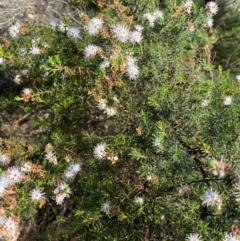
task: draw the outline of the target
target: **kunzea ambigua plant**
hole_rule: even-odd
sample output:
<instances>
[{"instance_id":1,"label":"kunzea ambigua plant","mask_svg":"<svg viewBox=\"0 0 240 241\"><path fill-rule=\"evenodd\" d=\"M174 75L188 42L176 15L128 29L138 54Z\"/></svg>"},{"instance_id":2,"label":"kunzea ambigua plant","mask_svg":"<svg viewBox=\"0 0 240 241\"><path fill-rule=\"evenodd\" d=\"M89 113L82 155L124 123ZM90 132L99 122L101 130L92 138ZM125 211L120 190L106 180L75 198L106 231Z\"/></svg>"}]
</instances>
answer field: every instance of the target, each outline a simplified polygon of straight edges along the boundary
<instances>
[{"instance_id":1,"label":"kunzea ambigua plant","mask_svg":"<svg viewBox=\"0 0 240 241\"><path fill-rule=\"evenodd\" d=\"M37 26L33 28L17 23L9 28L9 38L1 38L1 68L15 70L16 91L20 94L15 96L15 106L24 113L42 107L47 114L43 117L36 114L34 125L38 126L39 136L34 144L14 139L1 138L0 159L2 170L0 178L1 212L0 235L7 240L16 240L29 219L42 217L47 213L54 213L37 227L37 231L45 233L44 239L73 240L119 241L124 240L186 240L190 241L209 240L240 240L237 224L240 198L239 167L239 150L240 146L239 131L239 84L211 62L211 39L208 35L209 29L213 27L213 17L218 11L217 3L211 1L202 9L189 0L178 5L174 3L166 10L158 9L154 2L148 5L144 0L129 6L118 1L100 0L86 6L93 6L80 11L76 24L65 18L51 21L48 26ZM75 8L84 6L82 1L71 1ZM51 228L53 224L58 226L51 235Z\"/></svg>"}]
</instances>

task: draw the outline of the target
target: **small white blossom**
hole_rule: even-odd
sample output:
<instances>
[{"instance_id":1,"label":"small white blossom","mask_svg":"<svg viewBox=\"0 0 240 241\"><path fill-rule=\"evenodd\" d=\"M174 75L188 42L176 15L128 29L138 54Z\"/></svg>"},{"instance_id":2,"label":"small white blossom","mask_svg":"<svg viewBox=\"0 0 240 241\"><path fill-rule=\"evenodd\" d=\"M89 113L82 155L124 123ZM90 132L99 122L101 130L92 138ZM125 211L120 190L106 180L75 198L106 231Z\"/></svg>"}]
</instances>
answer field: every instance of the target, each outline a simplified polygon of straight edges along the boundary
<instances>
[{"instance_id":1,"label":"small white blossom","mask_svg":"<svg viewBox=\"0 0 240 241\"><path fill-rule=\"evenodd\" d=\"M145 200L141 197L135 197L134 200L135 203L139 205L143 205L144 201Z\"/></svg>"},{"instance_id":2,"label":"small white blossom","mask_svg":"<svg viewBox=\"0 0 240 241\"><path fill-rule=\"evenodd\" d=\"M107 108L107 100L106 99L102 99L102 98L98 100L97 108L100 110L104 110L104 112Z\"/></svg>"},{"instance_id":3,"label":"small white blossom","mask_svg":"<svg viewBox=\"0 0 240 241\"><path fill-rule=\"evenodd\" d=\"M189 0L185 1L182 7L183 11L189 14L191 13L193 2L192 0Z\"/></svg>"},{"instance_id":4,"label":"small white blossom","mask_svg":"<svg viewBox=\"0 0 240 241\"><path fill-rule=\"evenodd\" d=\"M21 27L21 26L18 22L16 23L10 27L8 29L9 33L11 37L17 37L20 31Z\"/></svg>"},{"instance_id":5,"label":"small white blossom","mask_svg":"<svg viewBox=\"0 0 240 241\"><path fill-rule=\"evenodd\" d=\"M31 89L29 88L24 88L22 91L22 93L26 95L30 95L31 93Z\"/></svg>"},{"instance_id":6,"label":"small white blossom","mask_svg":"<svg viewBox=\"0 0 240 241\"><path fill-rule=\"evenodd\" d=\"M23 76L28 76L29 70L28 69L25 69L21 70L22 77Z\"/></svg>"},{"instance_id":7,"label":"small white blossom","mask_svg":"<svg viewBox=\"0 0 240 241\"><path fill-rule=\"evenodd\" d=\"M105 113L110 117L115 115L116 113L116 109L112 107L108 107L105 109Z\"/></svg>"},{"instance_id":8,"label":"small white blossom","mask_svg":"<svg viewBox=\"0 0 240 241\"><path fill-rule=\"evenodd\" d=\"M224 98L223 104L226 106L227 106L231 105L232 101L232 97L230 96L228 96Z\"/></svg>"},{"instance_id":9,"label":"small white blossom","mask_svg":"<svg viewBox=\"0 0 240 241\"><path fill-rule=\"evenodd\" d=\"M135 25L134 27L137 31L142 32L144 28L143 26L139 25Z\"/></svg>"},{"instance_id":10,"label":"small white blossom","mask_svg":"<svg viewBox=\"0 0 240 241\"><path fill-rule=\"evenodd\" d=\"M96 147L95 147L93 152L96 159L102 160L103 159L106 157L106 153L105 148L106 148L104 143L100 143L99 145L98 143Z\"/></svg>"},{"instance_id":11,"label":"small white blossom","mask_svg":"<svg viewBox=\"0 0 240 241\"><path fill-rule=\"evenodd\" d=\"M209 105L210 101L206 99L203 99L201 105L203 107L205 107Z\"/></svg>"},{"instance_id":12,"label":"small white blossom","mask_svg":"<svg viewBox=\"0 0 240 241\"><path fill-rule=\"evenodd\" d=\"M100 65L101 68L105 69L109 67L110 65L110 63L108 59L105 59L105 61L104 59Z\"/></svg>"},{"instance_id":13,"label":"small white blossom","mask_svg":"<svg viewBox=\"0 0 240 241\"><path fill-rule=\"evenodd\" d=\"M211 1L207 3L205 8L207 12L211 13L209 14L215 15L218 11L218 7L216 2Z\"/></svg>"},{"instance_id":14,"label":"small white blossom","mask_svg":"<svg viewBox=\"0 0 240 241\"><path fill-rule=\"evenodd\" d=\"M110 208L111 208L110 202L105 202L102 206L101 210L106 213L108 214L110 212Z\"/></svg>"},{"instance_id":15,"label":"small white blossom","mask_svg":"<svg viewBox=\"0 0 240 241\"><path fill-rule=\"evenodd\" d=\"M157 137L153 140L153 146L155 147L159 147L161 143L160 139Z\"/></svg>"},{"instance_id":16,"label":"small white blossom","mask_svg":"<svg viewBox=\"0 0 240 241\"><path fill-rule=\"evenodd\" d=\"M132 31L131 33L130 31L129 40L130 42L135 43L140 43L142 40L143 39L141 31Z\"/></svg>"},{"instance_id":17,"label":"small white blossom","mask_svg":"<svg viewBox=\"0 0 240 241\"><path fill-rule=\"evenodd\" d=\"M112 33L114 38L121 43L124 43L128 41L130 36L130 32L128 27L122 24L115 24L112 29Z\"/></svg>"},{"instance_id":18,"label":"small white blossom","mask_svg":"<svg viewBox=\"0 0 240 241\"><path fill-rule=\"evenodd\" d=\"M45 195L44 191L43 193L41 188L36 188L32 190L31 191L29 195L32 201L34 202L38 202L43 200L45 199L44 195Z\"/></svg>"},{"instance_id":19,"label":"small white blossom","mask_svg":"<svg viewBox=\"0 0 240 241\"><path fill-rule=\"evenodd\" d=\"M200 236L199 234L189 234L188 236L187 234L186 241L201 241Z\"/></svg>"},{"instance_id":20,"label":"small white blossom","mask_svg":"<svg viewBox=\"0 0 240 241\"><path fill-rule=\"evenodd\" d=\"M0 57L0 65L3 65L5 61L6 60L2 57Z\"/></svg>"},{"instance_id":21,"label":"small white blossom","mask_svg":"<svg viewBox=\"0 0 240 241\"><path fill-rule=\"evenodd\" d=\"M211 17L207 17L206 22L207 27L212 28L213 26L213 18Z\"/></svg>"},{"instance_id":22,"label":"small white blossom","mask_svg":"<svg viewBox=\"0 0 240 241\"><path fill-rule=\"evenodd\" d=\"M8 178L13 182L16 183L21 181L24 177L24 171L23 173L19 167L10 167L8 168L6 173Z\"/></svg>"},{"instance_id":23,"label":"small white blossom","mask_svg":"<svg viewBox=\"0 0 240 241\"><path fill-rule=\"evenodd\" d=\"M163 20L164 19L163 12L159 10L157 10L153 12L153 17L154 15L155 19L159 18Z\"/></svg>"},{"instance_id":24,"label":"small white blossom","mask_svg":"<svg viewBox=\"0 0 240 241\"><path fill-rule=\"evenodd\" d=\"M64 22L60 21L57 23L57 28L60 32L64 32L68 31L68 27L67 26Z\"/></svg>"},{"instance_id":25,"label":"small white blossom","mask_svg":"<svg viewBox=\"0 0 240 241\"><path fill-rule=\"evenodd\" d=\"M126 71L129 78L130 79L136 79L139 75L139 70L137 65L131 65L127 67Z\"/></svg>"},{"instance_id":26,"label":"small white blossom","mask_svg":"<svg viewBox=\"0 0 240 241\"><path fill-rule=\"evenodd\" d=\"M44 158L55 165L57 164L57 158L54 152L52 151L50 151L46 153L44 157Z\"/></svg>"},{"instance_id":27,"label":"small white blossom","mask_svg":"<svg viewBox=\"0 0 240 241\"><path fill-rule=\"evenodd\" d=\"M69 36L73 38L74 39L78 39L80 34L80 28L76 27L69 27L68 32Z\"/></svg>"},{"instance_id":28,"label":"small white blossom","mask_svg":"<svg viewBox=\"0 0 240 241\"><path fill-rule=\"evenodd\" d=\"M66 169L64 173L64 175L67 179L71 180L74 179L77 174L81 169L81 165L78 163L71 163Z\"/></svg>"},{"instance_id":29,"label":"small white blossom","mask_svg":"<svg viewBox=\"0 0 240 241\"><path fill-rule=\"evenodd\" d=\"M20 76L21 77L18 73L18 76L17 74L13 80L15 83L20 84L21 80Z\"/></svg>"},{"instance_id":30,"label":"small white blossom","mask_svg":"<svg viewBox=\"0 0 240 241\"><path fill-rule=\"evenodd\" d=\"M93 57L99 52L101 51L101 48L95 45L90 44L86 46L84 50L84 54L86 59L89 59Z\"/></svg>"},{"instance_id":31,"label":"small white blossom","mask_svg":"<svg viewBox=\"0 0 240 241\"><path fill-rule=\"evenodd\" d=\"M36 47L37 46L32 46L29 52L30 54L35 55L39 55L40 53L40 48Z\"/></svg>"},{"instance_id":32,"label":"small white blossom","mask_svg":"<svg viewBox=\"0 0 240 241\"><path fill-rule=\"evenodd\" d=\"M9 164L11 160L9 156L5 154L0 153L0 164L4 165L8 165Z\"/></svg>"},{"instance_id":33,"label":"small white blossom","mask_svg":"<svg viewBox=\"0 0 240 241\"><path fill-rule=\"evenodd\" d=\"M163 20L164 18L163 13L161 11L157 10L155 12L151 13L145 13L143 16L144 19L148 19L146 20L148 21L150 26L153 27L155 22L157 18L161 18Z\"/></svg>"},{"instance_id":34,"label":"small white blossom","mask_svg":"<svg viewBox=\"0 0 240 241\"><path fill-rule=\"evenodd\" d=\"M63 182L61 183L54 189L53 193L55 194L55 198L56 202L58 205L62 205L63 202L66 197L69 197L70 193L71 195L71 190L68 184L67 184Z\"/></svg>"},{"instance_id":35,"label":"small white blossom","mask_svg":"<svg viewBox=\"0 0 240 241\"><path fill-rule=\"evenodd\" d=\"M203 206L212 206L217 204L220 209L222 203L221 198L221 197L217 192L213 191L211 190L213 189L209 189L208 191L207 189L203 195L202 200L203 200L202 203Z\"/></svg>"},{"instance_id":36,"label":"small white blossom","mask_svg":"<svg viewBox=\"0 0 240 241\"><path fill-rule=\"evenodd\" d=\"M240 81L240 75L237 75L236 78L237 81Z\"/></svg>"},{"instance_id":37,"label":"small white blossom","mask_svg":"<svg viewBox=\"0 0 240 241\"><path fill-rule=\"evenodd\" d=\"M104 21L102 19L95 17L93 18L87 23L86 28L87 31L89 35L93 35L93 36L98 34L103 25Z\"/></svg>"},{"instance_id":38,"label":"small white blossom","mask_svg":"<svg viewBox=\"0 0 240 241\"><path fill-rule=\"evenodd\" d=\"M233 234L228 234L224 237L226 238L222 241L239 241L239 239Z\"/></svg>"}]
</instances>

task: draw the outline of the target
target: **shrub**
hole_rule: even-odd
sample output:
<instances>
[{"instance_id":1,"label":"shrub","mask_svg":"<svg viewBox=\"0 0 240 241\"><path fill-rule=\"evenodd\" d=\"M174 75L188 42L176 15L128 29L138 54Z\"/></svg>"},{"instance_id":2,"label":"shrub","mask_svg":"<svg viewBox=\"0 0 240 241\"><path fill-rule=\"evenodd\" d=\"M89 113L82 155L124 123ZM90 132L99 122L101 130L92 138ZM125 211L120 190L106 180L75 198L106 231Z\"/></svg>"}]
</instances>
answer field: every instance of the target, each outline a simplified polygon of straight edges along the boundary
<instances>
[{"instance_id":1,"label":"shrub","mask_svg":"<svg viewBox=\"0 0 240 241\"><path fill-rule=\"evenodd\" d=\"M62 21L51 21L50 25L31 28L17 23L9 29L11 39L3 38L1 42L2 70L7 67L18 71L15 81L20 94L14 98L20 109L26 113L41 107L46 110L45 118L36 115L35 123L38 127L39 136L37 145L12 139L2 139L0 148L2 169L1 180L2 214L0 223L2 236L10 240L16 240L20 232L18 225L21 219L23 233L29 219L35 218L36 233L33 239L44 240L182 240L223 240L238 239L237 226L233 226L232 234L226 235L238 216L239 186L239 86L236 80L229 79L228 74L211 64L211 43L207 32L218 7L212 3L203 9L188 1L178 6L173 4L164 12L156 8L154 3L142 0L135 7L132 0L124 5L117 1L99 0L96 4L86 1L88 9L80 15L81 26L73 26L68 18L63 17ZM84 4L76 0L71 2L76 7ZM9 98L4 105L13 103Z\"/></svg>"}]
</instances>

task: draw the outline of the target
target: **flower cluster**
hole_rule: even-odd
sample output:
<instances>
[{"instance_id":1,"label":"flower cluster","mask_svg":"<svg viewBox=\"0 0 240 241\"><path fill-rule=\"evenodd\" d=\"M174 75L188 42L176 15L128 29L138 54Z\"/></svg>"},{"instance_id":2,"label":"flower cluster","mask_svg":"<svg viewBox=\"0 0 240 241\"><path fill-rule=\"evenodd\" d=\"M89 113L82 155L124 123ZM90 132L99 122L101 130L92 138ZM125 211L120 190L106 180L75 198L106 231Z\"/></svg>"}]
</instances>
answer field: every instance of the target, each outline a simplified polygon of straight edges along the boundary
<instances>
[{"instance_id":1,"label":"flower cluster","mask_svg":"<svg viewBox=\"0 0 240 241\"><path fill-rule=\"evenodd\" d=\"M62 182L58 184L56 188L55 188L53 192L55 196L54 198L56 201L57 205L62 205L65 198L70 196L71 192L71 190L68 184L67 184L63 182Z\"/></svg>"},{"instance_id":2,"label":"flower cluster","mask_svg":"<svg viewBox=\"0 0 240 241\"><path fill-rule=\"evenodd\" d=\"M4 216L0 216L0 238L6 240L17 241L18 237L20 233L20 229L19 225L20 221L18 217L14 216L10 216L8 217Z\"/></svg>"},{"instance_id":3,"label":"flower cluster","mask_svg":"<svg viewBox=\"0 0 240 241\"><path fill-rule=\"evenodd\" d=\"M21 26L18 22L16 23L10 27L8 29L9 33L11 37L17 37L19 35L21 27Z\"/></svg>"},{"instance_id":4,"label":"flower cluster","mask_svg":"<svg viewBox=\"0 0 240 241\"><path fill-rule=\"evenodd\" d=\"M104 21L103 20L103 19L96 17L92 18L87 24L86 27L85 27L89 35L95 36L96 35L100 32L100 30L103 26Z\"/></svg>"},{"instance_id":5,"label":"flower cluster","mask_svg":"<svg viewBox=\"0 0 240 241\"><path fill-rule=\"evenodd\" d=\"M54 152L53 153L53 148L51 144L47 144L45 148L46 153L44 157L45 159L49 161L49 162L55 164L53 165L57 165L57 158Z\"/></svg>"},{"instance_id":6,"label":"flower cluster","mask_svg":"<svg viewBox=\"0 0 240 241\"><path fill-rule=\"evenodd\" d=\"M192 0L189 0L185 1L182 7L183 11L189 14L190 14L192 9L193 3L193 1Z\"/></svg>"},{"instance_id":7,"label":"flower cluster","mask_svg":"<svg viewBox=\"0 0 240 241\"><path fill-rule=\"evenodd\" d=\"M202 205L205 206L212 206L217 205L219 210L220 208L221 210L222 203L221 196L216 192L211 189L208 190L207 189L203 195L202 200Z\"/></svg>"},{"instance_id":8,"label":"flower cluster","mask_svg":"<svg viewBox=\"0 0 240 241\"><path fill-rule=\"evenodd\" d=\"M102 98L98 100L97 108L100 110L104 111L105 114L110 117L115 115L116 113L116 109L113 107L111 107L107 106L107 101L106 99L102 99Z\"/></svg>"},{"instance_id":9,"label":"flower cluster","mask_svg":"<svg viewBox=\"0 0 240 241\"><path fill-rule=\"evenodd\" d=\"M147 20L148 21L150 26L153 27L156 20L159 18L162 20L164 19L163 13L161 11L157 10L152 13L145 13L143 16L143 18Z\"/></svg>"},{"instance_id":10,"label":"flower cluster","mask_svg":"<svg viewBox=\"0 0 240 241\"><path fill-rule=\"evenodd\" d=\"M81 172L81 164L77 163L70 163L66 169L64 173L65 178L71 180L73 180L78 173L80 170Z\"/></svg>"},{"instance_id":11,"label":"flower cluster","mask_svg":"<svg viewBox=\"0 0 240 241\"><path fill-rule=\"evenodd\" d=\"M126 57L126 72L130 80L131 79L136 79L139 75L139 69L137 65L136 64L136 60L137 62L136 58L135 58L130 55Z\"/></svg>"},{"instance_id":12,"label":"flower cluster","mask_svg":"<svg viewBox=\"0 0 240 241\"><path fill-rule=\"evenodd\" d=\"M12 158L8 157L10 156L4 153L1 153L0 151L0 164L3 165L8 165L10 163L11 159Z\"/></svg>"},{"instance_id":13,"label":"flower cluster","mask_svg":"<svg viewBox=\"0 0 240 241\"><path fill-rule=\"evenodd\" d=\"M90 44L86 46L84 50L84 55L86 59L89 59L97 55L97 53L101 52L101 48L95 45L91 44Z\"/></svg>"},{"instance_id":14,"label":"flower cluster","mask_svg":"<svg viewBox=\"0 0 240 241\"><path fill-rule=\"evenodd\" d=\"M208 13L213 15L217 14L218 10L218 7L216 2L211 1L207 3L205 8Z\"/></svg>"}]
</instances>

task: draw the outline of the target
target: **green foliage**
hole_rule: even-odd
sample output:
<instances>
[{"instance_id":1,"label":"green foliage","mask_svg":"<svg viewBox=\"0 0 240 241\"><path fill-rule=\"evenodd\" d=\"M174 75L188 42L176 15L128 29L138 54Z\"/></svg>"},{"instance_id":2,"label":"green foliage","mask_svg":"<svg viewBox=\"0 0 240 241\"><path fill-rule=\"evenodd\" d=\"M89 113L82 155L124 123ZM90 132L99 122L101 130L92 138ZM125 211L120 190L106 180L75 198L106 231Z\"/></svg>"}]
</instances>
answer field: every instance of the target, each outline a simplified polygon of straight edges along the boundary
<instances>
[{"instance_id":1,"label":"green foliage","mask_svg":"<svg viewBox=\"0 0 240 241\"><path fill-rule=\"evenodd\" d=\"M67 18L50 26L38 26L33 29L22 25L17 37L13 36L10 40L2 39L2 49L0 53L5 60L3 68L9 66L19 72L23 91L14 98L17 106L26 112L39 108L45 109L47 113L46 117L36 116L35 122L42 134L37 145L20 144L15 140L2 139L0 154L19 158L25 173L19 180L9 185L15 192L4 194L5 199L14 196L16 203L13 207L3 201L3 207L11 214L18 216L26 223L29 216L41 217L43 211L48 214L38 231L47 240L73 240L104 240L108 241L139 240L185 240L190 233L199 233L203 240L221 240L237 218L239 209L235 199L239 197L239 192L234 183L238 183L239 153L240 142L239 133L239 100L240 86L220 67L216 71L211 61L210 49L212 44L208 34L206 20L210 15L206 10L194 5L189 13L180 5L174 3L163 12L158 11L156 1L124 1L125 5L117 1L102 0L97 2L69 1L76 7L82 7L85 3L89 11L89 16L84 13L80 16L81 30L71 28L71 23ZM34 187L41 191L40 198L33 195ZM93 17L97 17L101 27L91 22ZM11 177L10 169L5 168L4 174Z\"/></svg>"}]
</instances>

